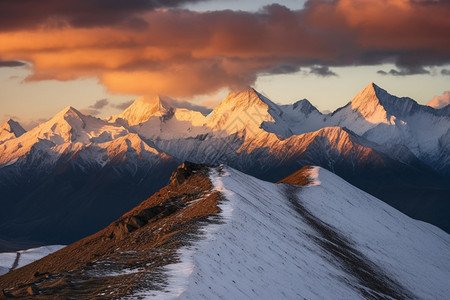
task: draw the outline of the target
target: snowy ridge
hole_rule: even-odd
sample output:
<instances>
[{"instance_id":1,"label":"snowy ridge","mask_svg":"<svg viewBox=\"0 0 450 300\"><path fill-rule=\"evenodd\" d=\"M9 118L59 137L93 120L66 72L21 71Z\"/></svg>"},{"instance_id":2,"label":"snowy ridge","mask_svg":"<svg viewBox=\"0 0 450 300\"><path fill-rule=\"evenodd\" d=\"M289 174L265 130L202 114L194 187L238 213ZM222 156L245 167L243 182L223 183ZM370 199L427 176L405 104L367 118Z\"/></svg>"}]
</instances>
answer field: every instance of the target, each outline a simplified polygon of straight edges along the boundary
<instances>
[{"instance_id":1,"label":"snowy ridge","mask_svg":"<svg viewBox=\"0 0 450 300\"><path fill-rule=\"evenodd\" d=\"M207 225L204 238L190 247L179 250L181 263L168 266L169 286L161 292L149 292L148 296L168 298L196 299L200 298L249 299L305 298L310 299L400 298L445 299L449 292L448 279L450 272L450 263L447 258L450 248L450 236L434 226L411 219L381 201L354 187L332 173L317 167L309 172L313 183L300 189L286 184L275 184L262 181L225 166L224 170L212 171L211 179L216 188L225 198L221 205L223 224ZM338 245L338 253L333 250L333 245ZM334 232L331 236L326 235L329 231Z\"/></svg>"},{"instance_id":2,"label":"snowy ridge","mask_svg":"<svg viewBox=\"0 0 450 300\"><path fill-rule=\"evenodd\" d=\"M199 153L198 148L210 149L204 151L217 151L215 144L220 143L217 139L228 139L225 143L227 148L242 151L241 145L252 144L254 148L266 149L284 139L299 137L303 134L316 132L328 127L337 127L346 128L371 143L378 151L394 158L391 154L393 150L407 148L411 160L419 159L424 163L441 173L448 173L450 166L447 158L442 159L442 154L450 147L445 136L450 128L450 117L441 110L437 110L427 106L420 105L410 98L399 98L390 94L371 82L345 106L330 114L321 114L306 98L289 105L278 105L251 88L237 93L230 93L206 118L198 112L173 108L168 109L166 105L152 106L152 115L143 117L142 113L150 110L144 107L137 113L137 108L142 106L139 99L123 113L131 120L139 119L140 123L129 129L148 139L154 140L156 145L163 151L182 160L191 156L187 153L196 152L201 157L211 157L212 153ZM177 147L179 143L187 144L189 149ZM164 109L154 110L156 106ZM226 156L237 154L229 152ZM198 139L197 143L191 139ZM160 100L155 103L164 103ZM404 158L402 162L408 163Z\"/></svg>"},{"instance_id":3,"label":"snowy ridge","mask_svg":"<svg viewBox=\"0 0 450 300\"><path fill-rule=\"evenodd\" d=\"M405 146L420 159L429 165L437 169L443 168L439 163L439 154L446 148L450 147L450 144L443 144L438 142L450 128L450 118L439 110L422 105L407 97L401 98L391 95L373 83L371 83L353 98L350 103L328 116L326 122L335 126L345 127L369 140L378 144L387 146L386 154L390 148L398 144ZM450 166L445 164L444 169Z\"/></svg>"},{"instance_id":4,"label":"snowy ridge","mask_svg":"<svg viewBox=\"0 0 450 300\"><path fill-rule=\"evenodd\" d=\"M94 143L102 143L113 140L128 133L124 127L115 125L94 117L84 115L72 107L67 107L56 115L50 120L25 133L19 137L5 142L0 147L2 154L0 158L0 164L6 164L11 161L16 160L32 153L34 149L45 152L48 157L51 157L52 162L56 161L62 154L79 150L85 146Z\"/></svg>"},{"instance_id":5,"label":"snowy ridge","mask_svg":"<svg viewBox=\"0 0 450 300\"><path fill-rule=\"evenodd\" d=\"M119 115L111 117L108 122L83 114L71 107L66 108L49 121L20 136L0 144L1 157L0 166L10 165L29 153L33 147L41 149L48 148L49 157L54 161L60 154L56 148L79 149L78 142L82 145L106 143L129 133L136 133L142 138L151 142L162 151L182 161L187 160L210 163L224 162L228 163L227 159L217 161L217 152L222 152L221 157L230 158L235 155L242 159L241 154L269 150L269 155L283 156L276 151L287 152L280 145L290 143L280 141L291 140L302 141L306 134L315 134L321 136L325 128L339 127L350 131L361 138L353 140L397 160L397 155L390 154L402 152L394 149L407 149L408 155L403 155L399 161L406 164L417 159L444 175L450 172L450 160L447 154L450 145L447 137L450 129L450 116L439 110L417 104L413 99L394 97L373 83L370 83L345 106L330 114L321 114L306 98L290 105L278 105L251 88L237 93L231 93L206 117L199 112L173 107L159 97L150 98L140 97ZM346 153L342 148L339 153Z\"/></svg>"},{"instance_id":6,"label":"snowy ridge","mask_svg":"<svg viewBox=\"0 0 450 300\"><path fill-rule=\"evenodd\" d=\"M136 132L149 139L171 139L191 137L206 133L208 131L204 126L206 119L200 112L192 111L187 109L173 108L170 114L166 114L161 116L153 116L139 124L131 127L131 131Z\"/></svg>"},{"instance_id":7,"label":"snowy ridge","mask_svg":"<svg viewBox=\"0 0 450 300\"><path fill-rule=\"evenodd\" d=\"M49 201L62 195L77 204L79 196L93 205L113 198L120 203L119 191L107 196L108 191L116 187L123 192L129 188L136 192L133 201L140 201L146 195L144 185L153 192L164 185L172 172L180 162L187 161L212 165L225 164L256 177L271 181L277 181L305 165L318 165L332 171L411 216L435 224L448 232L450 225L446 214L450 209L447 199L450 170L450 115L443 109L438 110L420 105L408 98L395 97L371 83L346 106L330 114L322 114L308 101L304 99L290 105L279 105L252 89L230 94L210 115L204 116L199 112L174 107L159 97L152 99L139 98L117 118L108 121L85 115L71 107L67 107L48 121L19 136L0 143L0 192L6 200L0 225L10 229L4 231L14 235L14 229L21 234L40 227L29 225L18 203L27 208L39 203L46 204L51 208L34 217L50 227L52 222L44 215L56 213ZM83 195L93 195L91 201L76 193L75 185L69 180L75 173L79 179L92 181L84 186ZM62 173L66 174L67 184L73 191L58 183ZM78 216L91 213L79 206ZM51 243L70 243L56 240ZM12 226L16 221L23 226ZM39 238L47 233L41 232Z\"/></svg>"},{"instance_id":8,"label":"snowy ridge","mask_svg":"<svg viewBox=\"0 0 450 300\"><path fill-rule=\"evenodd\" d=\"M320 184L306 188L299 193L305 207L328 224L336 228L353 239L359 250L373 262L389 273L404 287L415 295L419 299L444 299L450 291L448 280L450 272L450 263L446 257L450 248L450 235L430 224L412 219L406 216L385 203L349 184L339 177L324 169L315 167L311 175L314 183L320 180Z\"/></svg>"}]
</instances>

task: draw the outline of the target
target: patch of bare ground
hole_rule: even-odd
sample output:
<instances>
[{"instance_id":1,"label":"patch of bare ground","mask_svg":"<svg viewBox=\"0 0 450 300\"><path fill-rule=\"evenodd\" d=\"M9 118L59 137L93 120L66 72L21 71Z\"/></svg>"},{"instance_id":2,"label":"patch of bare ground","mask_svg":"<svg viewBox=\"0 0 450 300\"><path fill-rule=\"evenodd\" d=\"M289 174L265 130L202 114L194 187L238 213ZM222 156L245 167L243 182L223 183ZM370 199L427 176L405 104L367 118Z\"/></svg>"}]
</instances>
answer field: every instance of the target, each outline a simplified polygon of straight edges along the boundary
<instances>
[{"instance_id":1,"label":"patch of bare ground","mask_svg":"<svg viewBox=\"0 0 450 300\"><path fill-rule=\"evenodd\" d=\"M312 169L312 166L306 165L299 170L279 181L276 183L287 183L295 185L303 186L307 185L311 182L309 178L310 174L310 170Z\"/></svg>"},{"instance_id":2,"label":"patch of bare ground","mask_svg":"<svg viewBox=\"0 0 450 300\"><path fill-rule=\"evenodd\" d=\"M119 298L146 290L162 290L167 284L167 279L162 271L163 266L178 262L177 249L201 238L200 228L212 222L220 222L218 215L219 211L218 204L222 196L213 190L213 186L208 176L209 168L204 165L185 163L174 172L168 185L101 231L72 244L42 259L21 268L0 276L1 298L32 297L47 299L79 299L83 298L98 299Z\"/></svg>"}]
</instances>

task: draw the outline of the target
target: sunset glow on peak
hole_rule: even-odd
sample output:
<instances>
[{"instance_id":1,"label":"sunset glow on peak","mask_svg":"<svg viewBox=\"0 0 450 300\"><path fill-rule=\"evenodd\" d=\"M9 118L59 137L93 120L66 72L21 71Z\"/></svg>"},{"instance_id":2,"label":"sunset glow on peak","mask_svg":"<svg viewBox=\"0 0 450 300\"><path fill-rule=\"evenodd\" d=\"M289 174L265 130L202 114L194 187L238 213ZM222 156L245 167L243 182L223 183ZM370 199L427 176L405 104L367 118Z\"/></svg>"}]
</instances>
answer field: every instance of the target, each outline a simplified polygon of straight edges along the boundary
<instances>
[{"instance_id":1,"label":"sunset glow on peak","mask_svg":"<svg viewBox=\"0 0 450 300\"><path fill-rule=\"evenodd\" d=\"M62 3L53 0L27 1L5 1L0 4L0 80L6 81L7 89L0 90L1 109L17 116L20 108L5 102L14 101L25 107L25 96L44 90L50 103L61 108L70 104L67 95L62 94L63 86L74 87L76 101L86 107L95 87L100 99L115 99L108 110L95 110L102 118L115 113L113 107L122 107L119 99L134 98L140 95L162 95L199 105L198 97L217 97L227 91L236 91L251 85L285 103L308 97L325 110L332 110L347 102L358 88L346 89L355 79L360 84L376 80L398 93L402 93L425 103L447 91L450 58L449 21L450 3L446 1L319 0L299 1L305 5L295 5L289 1L270 2L261 0L259 10L248 9L245 0L236 9L231 1L227 10L217 0L203 1L179 0L166 3L158 1L66 1ZM39 118L49 118L51 113L44 102ZM32 114L25 109L18 117L30 123ZM48 93L48 85L62 87L52 93ZM417 82L433 81L420 89ZM2 121L10 117L4 114Z\"/></svg>"}]
</instances>

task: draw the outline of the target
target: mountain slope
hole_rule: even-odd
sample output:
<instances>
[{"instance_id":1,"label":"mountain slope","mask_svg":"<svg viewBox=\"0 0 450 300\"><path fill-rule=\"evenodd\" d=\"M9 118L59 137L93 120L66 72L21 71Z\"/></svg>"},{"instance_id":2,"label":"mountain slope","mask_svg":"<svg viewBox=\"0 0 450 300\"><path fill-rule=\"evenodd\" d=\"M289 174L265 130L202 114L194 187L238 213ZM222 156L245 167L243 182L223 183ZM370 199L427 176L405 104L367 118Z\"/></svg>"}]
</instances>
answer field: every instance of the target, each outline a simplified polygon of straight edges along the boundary
<instances>
[{"instance_id":1,"label":"mountain slope","mask_svg":"<svg viewBox=\"0 0 450 300\"><path fill-rule=\"evenodd\" d=\"M65 297L152 297L195 299L202 298L259 298L263 299L286 298L351 298L444 299L448 292L447 276L450 271L450 263L446 258L450 248L450 236L432 225L413 220L327 171L318 167L304 169L287 180L293 183L308 183L302 187L285 183L275 184L262 181L227 167L210 168L186 163L172 175L170 184L137 207L103 230L42 259L0 277L0 283L6 295L19 296L34 294L45 298L56 294Z\"/></svg>"},{"instance_id":2,"label":"mountain slope","mask_svg":"<svg viewBox=\"0 0 450 300\"><path fill-rule=\"evenodd\" d=\"M7 141L0 145L0 150L2 154L0 157L0 165L11 164L28 155L33 151L40 151L45 153L49 160L56 161L62 154L79 149L84 145L91 143L99 143L108 141L129 133L124 127L114 125L94 117L84 115L72 107L67 107L48 121L43 123L15 139Z\"/></svg>"},{"instance_id":3,"label":"mountain slope","mask_svg":"<svg viewBox=\"0 0 450 300\"><path fill-rule=\"evenodd\" d=\"M151 98L139 97L124 111L120 115L111 117L108 122L127 126L133 132L135 132L149 139L156 138L170 138L190 136L194 136L205 132L203 126L207 119L199 112L186 109L173 107L168 103L159 97Z\"/></svg>"},{"instance_id":4,"label":"mountain slope","mask_svg":"<svg viewBox=\"0 0 450 300\"><path fill-rule=\"evenodd\" d=\"M196 127L189 124L191 131L178 131L176 126L169 126L171 120L167 118L152 118L132 128L142 136L154 142L156 147L181 161L189 160L198 163L216 164L225 163L241 171L265 180L277 181L302 166L310 164L322 166L336 173L360 188L376 196L411 216L434 224L449 231L450 222L446 216L450 210L448 176L450 169L449 141L450 119L439 110L417 104L413 99L392 96L372 82L351 100L349 104L331 114L323 115L305 99L291 105L277 105L253 89L231 94L207 117L204 125Z\"/></svg>"},{"instance_id":5,"label":"mountain slope","mask_svg":"<svg viewBox=\"0 0 450 300\"><path fill-rule=\"evenodd\" d=\"M137 98L133 103L120 114L116 116L111 117L110 122L124 122L128 126L132 126L137 125L147 120L153 116L160 117L168 115L173 114L173 107L172 107L158 96L154 97L155 98L141 97Z\"/></svg>"},{"instance_id":6,"label":"mountain slope","mask_svg":"<svg viewBox=\"0 0 450 300\"><path fill-rule=\"evenodd\" d=\"M0 126L0 144L8 140L16 138L24 134L26 131L19 123L11 119L10 119L6 121Z\"/></svg>"},{"instance_id":7,"label":"mountain slope","mask_svg":"<svg viewBox=\"0 0 450 300\"><path fill-rule=\"evenodd\" d=\"M0 239L6 241L0 249L11 249L11 245L31 247L47 244L67 244L101 228L166 184L172 172L182 160L213 165L223 163L263 180L277 181L305 165L317 165L325 168L414 218L432 223L450 233L449 202L450 139L449 116L444 109L437 110L419 105L409 98L396 98L374 84L370 84L346 106L331 114L322 114L305 99L290 105L278 105L253 89L232 93L207 117L198 112L174 107L159 97L153 99L139 98L121 114L106 121L82 114L74 108L68 107L46 122L24 134L0 144L0 193L2 197L0 215ZM86 215L84 224L77 222Z\"/></svg>"},{"instance_id":8,"label":"mountain slope","mask_svg":"<svg viewBox=\"0 0 450 300\"><path fill-rule=\"evenodd\" d=\"M34 242L33 246L59 243L67 244L93 233L102 228L166 184L171 173L179 163L175 159L157 150L146 143L137 134L128 134L108 142L97 144L93 143L60 153L56 159L46 157L48 149L32 151L15 163L0 169L0 192L2 196L2 208L0 212L0 238L17 242ZM17 241L18 237L24 240Z\"/></svg>"},{"instance_id":9,"label":"mountain slope","mask_svg":"<svg viewBox=\"0 0 450 300\"><path fill-rule=\"evenodd\" d=\"M285 140L272 133L261 131L255 136L248 136L246 130L223 136L214 134L202 135L194 138L166 140L162 139L154 140L156 146L166 153L181 160L190 160L194 162L211 164L224 163L253 176L270 181L277 181L304 165L318 165L333 171L358 187L382 199L410 216L432 223L448 231L450 224L446 216L450 210L450 203L447 196L450 191L446 179L422 162L405 147L391 150L387 155L384 148L357 135L349 130L338 127L327 127L320 130L299 135L293 135Z\"/></svg>"},{"instance_id":10,"label":"mountain slope","mask_svg":"<svg viewBox=\"0 0 450 300\"><path fill-rule=\"evenodd\" d=\"M445 173L450 172L450 166L446 162L442 163L439 159L439 154L450 147L450 144L442 143L442 138L450 129L450 118L443 111L419 104L410 98L399 98L388 93L376 85L371 83L359 93L345 106L327 117L327 123L337 126L345 127L373 142L385 146L389 149L398 146L405 146L415 155L425 163L439 171Z\"/></svg>"}]
</instances>

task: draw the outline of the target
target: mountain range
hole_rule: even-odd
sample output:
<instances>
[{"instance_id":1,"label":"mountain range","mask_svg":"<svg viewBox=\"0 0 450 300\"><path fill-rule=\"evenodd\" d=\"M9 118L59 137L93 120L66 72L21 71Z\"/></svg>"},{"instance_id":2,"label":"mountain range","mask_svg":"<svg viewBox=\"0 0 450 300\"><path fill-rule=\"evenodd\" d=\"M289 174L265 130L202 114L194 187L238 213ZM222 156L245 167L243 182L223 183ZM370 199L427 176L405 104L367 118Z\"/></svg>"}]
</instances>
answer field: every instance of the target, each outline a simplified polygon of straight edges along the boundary
<instances>
[{"instance_id":1,"label":"mountain range","mask_svg":"<svg viewBox=\"0 0 450 300\"><path fill-rule=\"evenodd\" d=\"M141 97L120 114L104 120L83 114L70 106L46 122L26 132L16 121L10 120L0 127L0 190L2 209L0 213L0 249L16 250L22 242L34 245L67 244L99 230L164 186L177 166L184 161L212 165L225 164L238 170L264 180L275 182L306 165L316 165L325 168L414 218L429 222L450 233L450 185L450 106L439 109L421 105L409 98L397 98L371 82L346 105L329 114L323 114L306 99L287 105L278 105L251 88L237 93L230 93L207 117L196 111L175 107L160 97L150 98Z\"/></svg>"},{"instance_id":2,"label":"mountain range","mask_svg":"<svg viewBox=\"0 0 450 300\"><path fill-rule=\"evenodd\" d=\"M306 166L276 184L258 179L226 166L211 167L185 162L170 176L169 184L98 232L31 263L0 276L1 298L20 298L24 297L78 299L82 298L117 299L200 299L446 299L448 291L450 236L435 226L411 218L347 182L324 168Z\"/></svg>"}]
</instances>

